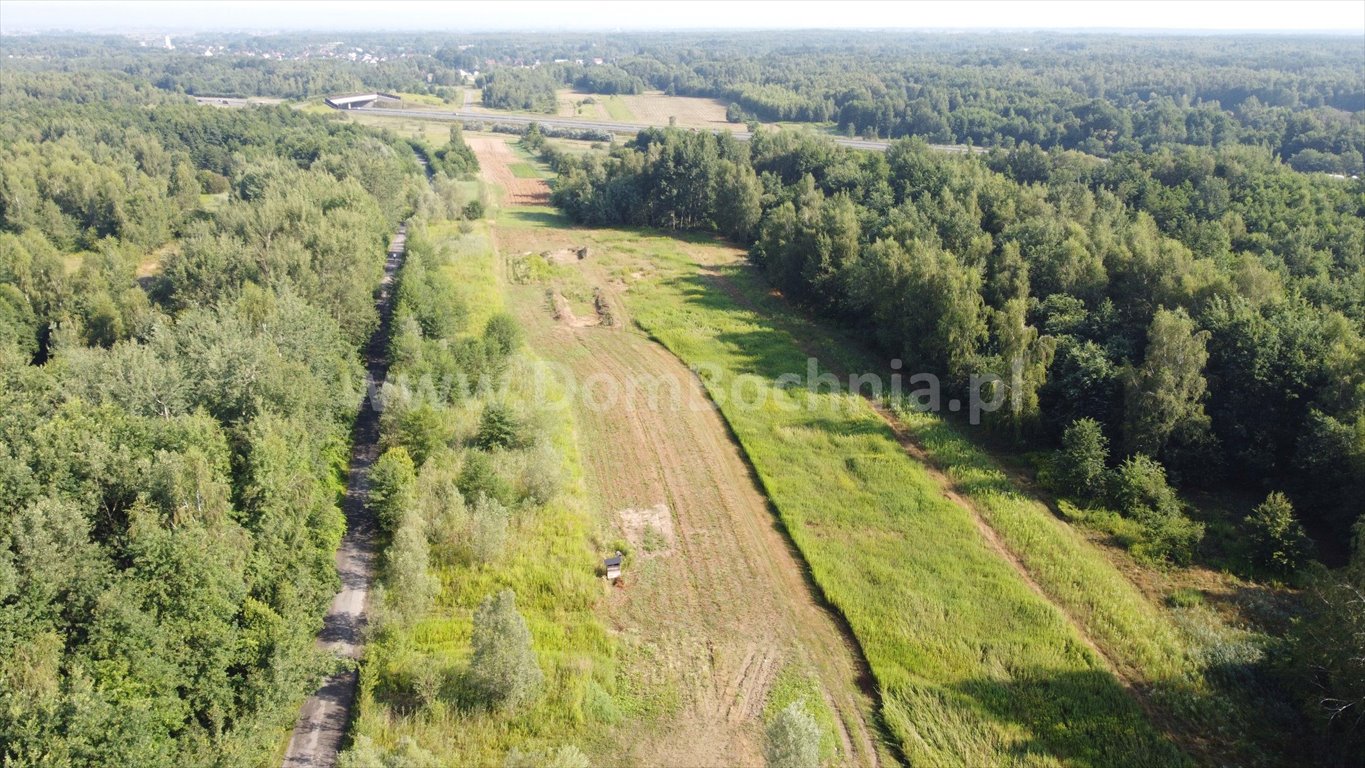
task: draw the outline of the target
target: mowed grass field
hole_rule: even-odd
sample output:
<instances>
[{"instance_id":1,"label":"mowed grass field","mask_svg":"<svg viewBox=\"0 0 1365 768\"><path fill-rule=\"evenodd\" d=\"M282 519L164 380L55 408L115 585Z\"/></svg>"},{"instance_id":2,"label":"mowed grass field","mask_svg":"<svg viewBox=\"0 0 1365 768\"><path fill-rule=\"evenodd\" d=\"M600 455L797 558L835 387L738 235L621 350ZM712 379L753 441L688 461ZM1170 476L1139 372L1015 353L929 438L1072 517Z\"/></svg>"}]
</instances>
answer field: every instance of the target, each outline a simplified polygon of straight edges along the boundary
<instances>
[{"instance_id":1,"label":"mowed grass field","mask_svg":"<svg viewBox=\"0 0 1365 768\"><path fill-rule=\"evenodd\" d=\"M1052 603L986 540L970 512L949 499L929 468L909 456L886 421L862 398L842 392L776 385L778 375L806 372L805 342L751 307L735 286L761 293L761 288L729 247L707 248L704 241L633 232L578 229L576 234L595 243L594 253L625 285L622 296L633 320L685 362L695 367L735 434L824 595L847 618L879 684L884 722L901 753L913 765L1181 765L1189 761L1154 725L1067 614ZM547 227L563 221L549 210L526 219ZM1038 536L1051 537L1056 531L1039 527Z\"/></svg>"},{"instance_id":2,"label":"mowed grass field","mask_svg":"<svg viewBox=\"0 0 1365 768\"><path fill-rule=\"evenodd\" d=\"M609 96L604 98L598 97L602 106L605 110L611 120L622 122L632 122L636 120L635 114L628 108L620 96Z\"/></svg>"}]
</instances>

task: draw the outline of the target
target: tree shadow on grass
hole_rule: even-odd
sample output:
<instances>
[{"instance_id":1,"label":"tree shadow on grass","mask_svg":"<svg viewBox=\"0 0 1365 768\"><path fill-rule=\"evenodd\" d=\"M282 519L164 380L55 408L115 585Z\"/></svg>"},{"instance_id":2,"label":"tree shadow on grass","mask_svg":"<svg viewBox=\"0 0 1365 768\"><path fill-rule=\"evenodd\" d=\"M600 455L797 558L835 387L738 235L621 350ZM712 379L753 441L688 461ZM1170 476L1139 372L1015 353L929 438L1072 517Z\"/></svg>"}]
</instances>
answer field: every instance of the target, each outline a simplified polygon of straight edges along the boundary
<instances>
[{"instance_id":1,"label":"tree shadow on grass","mask_svg":"<svg viewBox=\"0 0 1365 768\"><path fill-rule=\"evenodd\" d=\"M555 228L570 229L574 227L573 223L565 216L552 209L538 208L508 208L500 212L499 218L508 223L523 227Z\"/></svg>"},{"instance_id":2,"label":"tree shadow on grass","mask_svg":"<svg viewBox=\"0 0 1365 768\"><path fill-rule=\"evenodd\" d=\"M1013 763L1032 764L1054 761L1067 765L1106 768L1121 766L1172 766L1191 765L1189 758L1148 720L1131 693L1123 688L1110 673L1094 670L1062 672L1037 669L1012 680L981 679L962 682L952 689L977 710L1003 724L1012 724L1027 735L1010 748Z\"/></svg>"}]
</instances>

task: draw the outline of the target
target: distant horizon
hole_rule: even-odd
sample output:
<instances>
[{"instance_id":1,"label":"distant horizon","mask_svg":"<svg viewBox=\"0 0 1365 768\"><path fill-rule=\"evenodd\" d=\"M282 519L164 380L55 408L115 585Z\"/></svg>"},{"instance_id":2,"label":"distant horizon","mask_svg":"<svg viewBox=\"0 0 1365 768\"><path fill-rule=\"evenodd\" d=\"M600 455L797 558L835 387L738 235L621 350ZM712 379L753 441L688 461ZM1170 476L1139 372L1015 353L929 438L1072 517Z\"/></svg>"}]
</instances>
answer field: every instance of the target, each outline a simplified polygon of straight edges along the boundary
<instances>
[{"instance_id":1,"label":"distant horizon","mask_svg":"<svg viewBox=\"0 0 1365 768\"><path fill-rule=\"evenodd\" d=\"M176 3L135 0L119 2L37 2L33 0L0 0L0 34L254 34L382 32L493 33L501 32L544 33L831 31L975 33L998 32L1051 32L1103 34L1168 34L1361 35L1365 45L1365 16L1359 2L1324 0L1288 3L1260 0L1238 3L1204 1L1144 3L1125 1L1104 3L1042 2L868 2L860 0L835 4L805 0L782 3L779 18L771 2L648 2L648 14L634 13L642 6L625 2L393 2L253 2L238 0ZM1177 20L1162 24L1161 16Z\"/></svg>"}]
</instances>

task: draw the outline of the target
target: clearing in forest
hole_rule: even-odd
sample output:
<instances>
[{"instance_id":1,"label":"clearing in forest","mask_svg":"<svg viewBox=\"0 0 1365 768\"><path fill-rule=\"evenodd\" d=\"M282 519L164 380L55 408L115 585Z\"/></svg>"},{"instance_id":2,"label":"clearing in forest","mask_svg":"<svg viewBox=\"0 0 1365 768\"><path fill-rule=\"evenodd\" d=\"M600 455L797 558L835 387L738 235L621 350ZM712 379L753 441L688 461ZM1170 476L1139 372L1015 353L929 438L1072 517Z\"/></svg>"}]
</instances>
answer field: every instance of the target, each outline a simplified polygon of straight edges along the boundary
<instances>
[{"instance_id":1,"label":"clearing in forest","mask_svg":"<svg viewBox=\"0 0 1365 768\"><path fill-rule=\"evenodd\" d=\"M526 285L514 302L543 354L570 365L579 375L666 371L673 361L629 330L637 324L700 374L697 380L720 408L823 594L847 617L881 689L881 716L899 748L912 763L1048 765L1067 761L1176 766L1188 761L1149 717L1087 630L1118 615L1101 607L1079 619L1069 611L1094 606L1083 584L1076 598L1057 593L1059 572L1031 571L1053 553L1070 552L1124 611L1146 612L1147 604L1071 534L1051 524L1033 532L1042 537L1021 563L1001 540L1018 544L1014 529L999 537L963 497L944 488L944 478L907 452L905 440L870 403L845 393L775 385L778 375L808 370L804 341L779 327L735 294L730 278L750 281L738 250L704 239L572 227L550 210L520 210L503 215L497 230L502 254L524 254L589 245L589 264L550 267L559 297L608 289L625 331L555 323L542 285ZM670 491L672 468L710 460L677 452L695 414L650 421L591 409L579 415L586 463L607 508L618 508L618 531L668 507L684 530L678 500L722 493L726 484L707 474L684 474ZM701 619L715 623L767 596L724 583L720 602L708 603L714 572L703 570L679 583L701 583L703 602L690 605L670 589L632 622L637 592L617 599L616 622L661 635L671 628L659 616L685 615L701 605ZM1162 620L1142 618L1159 636L1127 639L1179 651ZM655 654L655 667L696 669L696 661L665 659L658 665L658 642L625 645ZM730 443L684 438L707 455L734 449ZM652 578L667 559L647 557L634 570ZM757 407L732 396L740 390L759 395ZM734 529L712 530L706 541L733 536ZM753 664L746 651L738 656L741 669ZM673 757L666 751L634 758ZM706 562L681 546L691 562ZM992 508L984 516L1004 523Z\"/></svg>"},{"instance_id":2,"label":"clearing in forest","mask_svg":"<svg viewBox=\"0 0 1365 768\"><path fill-rule=\"evenodd\" d=\"M746 129L743 124L726 122L726 106L721 101L709 98L681 96L669 96L659 91L651 91L636 95L625 95L617 97L634 117L634 122L659 126L669 125L669 117L674 118L678 127L740 130Z\"/></svg>"},{"instance_id":3,"label":"clearing in forest","mask_svg":"<svg viewBox=\"0 0 1365 768\"><path fill-rule=\"evenodd\" d=\"M513 287L508 295L539 356L566 367L578 383L596 382L573 400L588 482L602 513L603 540L624 539L630 554L623 588L612 590L606 607L622 641L626 677L665 693L659 732L647 739L626 733L620 758L628 764L671 765L760 764L762 714L775 696L814 696L814 708L823 709L841 763L868 765L878 762L870 697L858 686L870 684L856 660L856 651L834 617L818 605L790 543L784 537L742 457L691 371L656 343L622 325L623 309L610 276L590 257L583 261L556 261L549 283L561 285L552 295L585 294L587 286L604 287L617 325L586 324L570 309L560 309L558 322L545 304L545 283ZM503 254L566 247L577 233L561 229L516 226L523 219L505 215L498 229L498 247Z\"/></svg>"},{"instance_id":4,"label":"clearing in forest","mask_svg":"<svg viewBox=\"0 0 1365 768\"><path fill-rule=\"evenodd\" d=\"M632 329L619 293L622 282L590 254L585 260L563 257L581 244L549 209L504 210L495 227L496 245L505 263L528 255L541 261L534 269L504 268L504 273L531 276L508 281L508 306L519 318L537 355L567 371L574 383L591 387L572 399L589 493L596 503L602 548L628 552L623 585L609 591L602 607L617 636L621 657L620 682L648 704L621 725L609 764L674 765L760 765L764 722L792 700L801 700L826 729L825 755L838 765L878 765L891 760L877 726L870 676L846 627L820 602L790 541L785 537L743 457L692 371L659 345ZM475 147L485 168L498 161L482 144ZM609 390L620 396L607 404Z\"/></svg>"}]
</instances>

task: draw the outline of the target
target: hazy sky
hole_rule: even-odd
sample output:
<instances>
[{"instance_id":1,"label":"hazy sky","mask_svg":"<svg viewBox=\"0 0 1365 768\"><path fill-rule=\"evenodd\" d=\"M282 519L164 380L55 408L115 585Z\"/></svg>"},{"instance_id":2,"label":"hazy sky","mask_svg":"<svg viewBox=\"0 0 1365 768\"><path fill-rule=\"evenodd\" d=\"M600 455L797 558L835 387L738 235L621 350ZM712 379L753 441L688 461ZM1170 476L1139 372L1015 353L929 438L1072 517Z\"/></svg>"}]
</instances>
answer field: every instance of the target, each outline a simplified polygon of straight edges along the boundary
<instances>
[{"instance_id":1,"label":"hazy sky","mask_svg":"<svg viewBox=\"0 0 1365 768\"><path fill-rule=\"evenodd\" d=\"M1354 0L1133 2L881 2L851 1L747 2L739 0L700 2L493 2L413 2L265 1L131 2L34 2L30 0L0 0L0 31L11 33L61 29L79 31L293 30L353 30L370 28L393 30L580 30L713 28L904 28L947 29L978 28L1083 28L1241 30L1299 30L1359 32L1365 37L1365 2Z\"/></svg>"}]
</instances>

